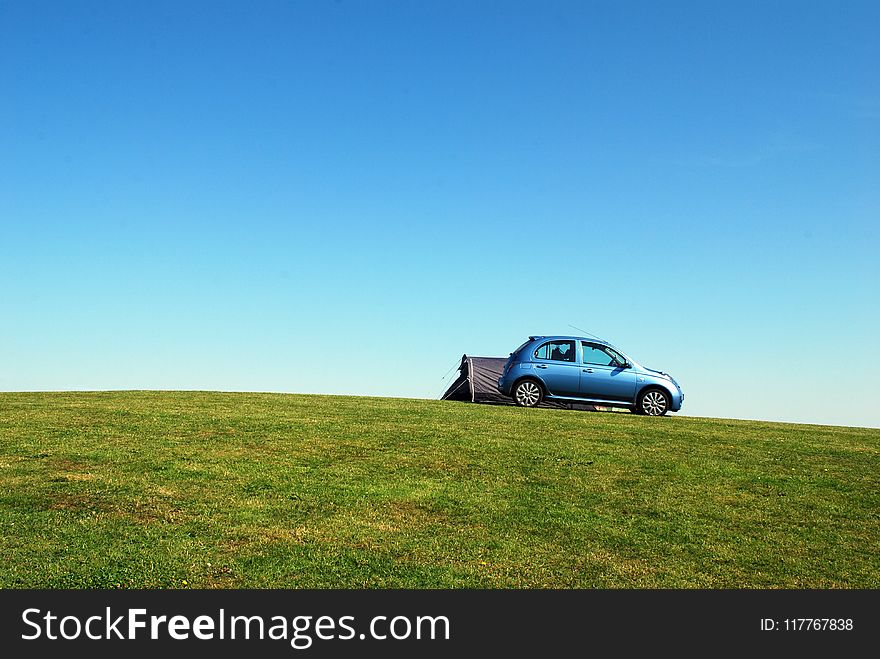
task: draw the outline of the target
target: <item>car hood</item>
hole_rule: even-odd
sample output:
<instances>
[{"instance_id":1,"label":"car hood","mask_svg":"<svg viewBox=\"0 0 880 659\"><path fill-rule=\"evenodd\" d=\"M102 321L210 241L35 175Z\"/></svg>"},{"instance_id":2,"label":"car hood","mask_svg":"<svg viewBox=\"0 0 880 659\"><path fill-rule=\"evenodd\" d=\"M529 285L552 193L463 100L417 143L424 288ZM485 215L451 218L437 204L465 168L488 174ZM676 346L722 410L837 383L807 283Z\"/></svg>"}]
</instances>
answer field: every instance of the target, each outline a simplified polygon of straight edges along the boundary
<instances>
[{"instance_id":1,"label":"car hood","mask_svg":"<svg viewBox=\"0 0 880 659\"><path fill-rule=\"evenodd\" d=\"M649 375L658 376L670 379L674 382L674 378L666 372L660 370L649 368L636 364L636 370L645 373Z\"/></svg>"}]
</instances>

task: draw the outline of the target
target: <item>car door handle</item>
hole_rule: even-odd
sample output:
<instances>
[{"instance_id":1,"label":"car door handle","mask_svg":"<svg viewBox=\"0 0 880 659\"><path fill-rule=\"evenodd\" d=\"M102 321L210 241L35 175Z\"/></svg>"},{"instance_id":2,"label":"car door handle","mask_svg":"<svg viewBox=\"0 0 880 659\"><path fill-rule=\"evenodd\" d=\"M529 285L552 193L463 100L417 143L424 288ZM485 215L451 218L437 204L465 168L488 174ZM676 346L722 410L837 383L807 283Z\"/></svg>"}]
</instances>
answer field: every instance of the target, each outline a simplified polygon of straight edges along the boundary
<instances>
[{"instance_id":1,"label":"car door handle","mask_svg":"<svg viewBox=\"0 0 880 659\"><path fill-rule=\"evenodd\" d=\"M546 369L547 367L547 365L539 364L535 366L537 367L535 368L542 369Z\"/></svg>"},{"instance_id":2,"label":"car door handle","mask_svg":"<svg viewBox=\"0 0 880 659\"><path fill-rule=\"evenodd\" d=\"M589 373L593 373L593 369L584 368L583 371L584 372Z\"/></svg>"}]
</instances>

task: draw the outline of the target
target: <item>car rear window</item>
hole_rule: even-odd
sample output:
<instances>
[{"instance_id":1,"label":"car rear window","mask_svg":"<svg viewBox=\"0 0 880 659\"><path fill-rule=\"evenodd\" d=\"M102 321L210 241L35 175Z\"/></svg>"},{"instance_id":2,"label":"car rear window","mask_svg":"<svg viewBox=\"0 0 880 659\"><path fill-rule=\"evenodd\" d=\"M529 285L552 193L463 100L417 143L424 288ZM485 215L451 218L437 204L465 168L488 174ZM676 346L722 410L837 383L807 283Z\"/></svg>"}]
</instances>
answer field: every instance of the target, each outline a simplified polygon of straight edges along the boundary
<instances>
[{"instance_id":1,"label":"car rear window","mask_svg":"<svg viewBox=\"0 0 880 659\"><path fill-rule=\"evenodd\" d=\"M543 344L535 351L535 357L539 359L545 359L557 361L571 362L575 362L575 341L563 340L558 341L550 341Z\"/></svg>"}]
</instances>

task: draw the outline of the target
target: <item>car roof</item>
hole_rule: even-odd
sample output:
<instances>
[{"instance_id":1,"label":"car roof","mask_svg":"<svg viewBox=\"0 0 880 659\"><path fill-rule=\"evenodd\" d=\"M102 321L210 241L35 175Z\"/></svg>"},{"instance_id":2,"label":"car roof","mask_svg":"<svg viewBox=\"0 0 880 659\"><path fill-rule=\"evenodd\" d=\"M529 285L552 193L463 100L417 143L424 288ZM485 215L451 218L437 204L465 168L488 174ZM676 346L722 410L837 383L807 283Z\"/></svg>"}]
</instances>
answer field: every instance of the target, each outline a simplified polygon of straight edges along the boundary
<instances>
[{"instance_id":1,"label":"car roof","mask_svg":"<svg viewBox=\"0 0 880 659\"><path fill-rule=\"evenodd\" d=\"M604 340L591 337L586 337L566 335L536 335L528 337L530 341L545 340L568 340L585 341L605 345L610 347L614 347L612 344Z\"/></svg>"}]
</instances>

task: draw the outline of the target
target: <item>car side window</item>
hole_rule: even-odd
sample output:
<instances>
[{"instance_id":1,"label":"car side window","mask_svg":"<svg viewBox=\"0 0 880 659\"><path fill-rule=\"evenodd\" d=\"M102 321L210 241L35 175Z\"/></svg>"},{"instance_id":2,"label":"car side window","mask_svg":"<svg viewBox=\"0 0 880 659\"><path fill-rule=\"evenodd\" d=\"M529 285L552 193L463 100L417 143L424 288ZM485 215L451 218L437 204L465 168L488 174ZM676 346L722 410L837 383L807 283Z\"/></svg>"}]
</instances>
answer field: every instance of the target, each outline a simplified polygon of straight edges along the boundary
<instances>
[{"instance_id":1,"label":"car side window","mask_svg":"<svg viewBox=\"0 0 880 659\"><path fill-rule=\"evenodd\" d=\"M558 361L571 362L575 362L575 346L573 341L566 341L552 341L542 344L534 353L535 357L539 359L546 359Z\"/></svg>"},{"instance_id":2,"label":"car side window","mask_svg":"<svg viewBox=\"0 0 880 659\"><path fill-rule=\"evenodd\" d=\"M582 343L583 353L583 363L588 364L606 366L613 366L616 362L616 358L612 356L601 347L597 345L586 343Z\"/></svg>"}]
</instances>

